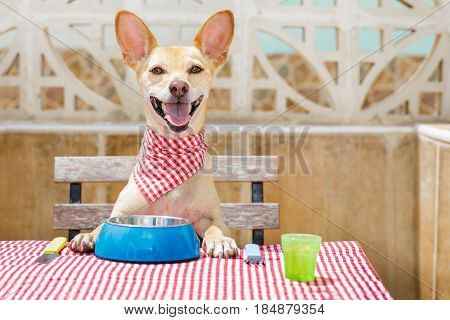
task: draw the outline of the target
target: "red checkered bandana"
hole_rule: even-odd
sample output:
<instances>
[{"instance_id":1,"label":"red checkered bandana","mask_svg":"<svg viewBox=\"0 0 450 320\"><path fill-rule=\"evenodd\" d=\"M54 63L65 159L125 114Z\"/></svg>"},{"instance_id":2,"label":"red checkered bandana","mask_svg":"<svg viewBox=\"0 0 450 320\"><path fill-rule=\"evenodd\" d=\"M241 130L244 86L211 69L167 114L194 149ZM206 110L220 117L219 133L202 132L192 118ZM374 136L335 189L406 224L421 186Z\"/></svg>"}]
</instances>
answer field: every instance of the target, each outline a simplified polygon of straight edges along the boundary
<instances>
[{"instance_id":1,"label":"red checkered bandana","mask_svg":"<svg viewBox=\"0 0 450 320\"><path fill-rule=\"evenodd\" d=\"M141 192L148 201L152 203L169 191L173 190L177 186L184 182L195 174L203 165L205 159L207 146L205 140L204 131L184 137L174 138L169 138L159 135L147 127L143 138L141 147L133 173L134 179Z\"/></svg>"}]
</instances>

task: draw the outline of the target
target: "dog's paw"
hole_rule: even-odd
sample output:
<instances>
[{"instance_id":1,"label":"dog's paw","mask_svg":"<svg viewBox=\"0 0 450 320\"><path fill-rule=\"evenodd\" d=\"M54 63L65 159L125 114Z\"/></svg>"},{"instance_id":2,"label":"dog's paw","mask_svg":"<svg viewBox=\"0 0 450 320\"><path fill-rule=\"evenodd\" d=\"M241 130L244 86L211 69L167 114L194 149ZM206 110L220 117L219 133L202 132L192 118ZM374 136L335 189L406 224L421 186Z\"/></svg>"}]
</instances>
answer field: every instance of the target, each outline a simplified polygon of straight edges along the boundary
<instances>
[{"instance_id":1,"label":"dog's paw","mask_svg":"<svg viewBox=\"0 0 450 320\"><path fill-rule=\"evenodd\" d=\"M82 253L92 252L94 249L95 241L95 237L93 234L89 233L84 233L86 234L79 234L71 241L67 245L71 250Z\"/></svg>"},{"instance_id":2,"label":"dog's paw","mask_svg":"<svg viewBox=\"0 0 450 320\"><path fill-rule=\"evenodd\" d=\"M209 257L217 257L221 258L223 257L228 258L236 256L238 253L238 248L235 241L229 237L222 236L220 237L205 237L203 240L202 247L203 249Z\"/></svg>"}]
</instances>

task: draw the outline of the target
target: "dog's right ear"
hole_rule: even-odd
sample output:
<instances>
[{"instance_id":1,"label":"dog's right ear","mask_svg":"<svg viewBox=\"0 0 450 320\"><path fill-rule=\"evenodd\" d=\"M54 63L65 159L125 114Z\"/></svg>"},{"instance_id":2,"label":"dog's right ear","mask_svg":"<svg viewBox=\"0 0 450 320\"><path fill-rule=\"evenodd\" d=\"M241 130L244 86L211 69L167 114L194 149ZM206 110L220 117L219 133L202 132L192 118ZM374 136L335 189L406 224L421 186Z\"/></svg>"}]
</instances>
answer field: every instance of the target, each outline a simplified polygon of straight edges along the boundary
<instances>
[{"instance_id":1,"label":"dog's right ear","mask_svg":"<svg viewBox=\"0 0 450 320\"><path fill-rule=\"evenodd\" d=\"M117 13L115 19L115 24L116 38L122 52L122 60L130 67L135 68L142 59L148 56L152 49L158 45L157 40L142 20L134 14L128 11L122 10Z\"/></svg>"}]
</instances>

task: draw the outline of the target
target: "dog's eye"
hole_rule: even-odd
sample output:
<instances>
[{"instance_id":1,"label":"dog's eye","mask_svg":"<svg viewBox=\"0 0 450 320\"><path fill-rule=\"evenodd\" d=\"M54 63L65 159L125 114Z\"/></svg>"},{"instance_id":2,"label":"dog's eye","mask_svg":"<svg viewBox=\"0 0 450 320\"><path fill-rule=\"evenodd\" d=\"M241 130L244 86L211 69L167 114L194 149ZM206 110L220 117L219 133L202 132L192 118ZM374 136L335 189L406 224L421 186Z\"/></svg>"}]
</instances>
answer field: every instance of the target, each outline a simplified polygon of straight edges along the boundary
<instances>
[{"instance_id":1,"label":"dog's eye","mask_svg":"<svg viewBox=\"0 0 450 320\"><path fill-rule=\"evenodd\" d=\"M197 66L193 66L189 71L189 72L194 74L199 73L204 70L201 67Z\"/></svg>"},{"instance_id":2,"label":"dog's eye","mask_svg":"<svg viewBox=\"0 0 450 320\"><path fill-rule=\"evenodd\" d=\"M164 72L162 68L158 67L155 67L149 71L153 72L151 73L158 75L163 73Z\"/></svg>"}]
</instances>

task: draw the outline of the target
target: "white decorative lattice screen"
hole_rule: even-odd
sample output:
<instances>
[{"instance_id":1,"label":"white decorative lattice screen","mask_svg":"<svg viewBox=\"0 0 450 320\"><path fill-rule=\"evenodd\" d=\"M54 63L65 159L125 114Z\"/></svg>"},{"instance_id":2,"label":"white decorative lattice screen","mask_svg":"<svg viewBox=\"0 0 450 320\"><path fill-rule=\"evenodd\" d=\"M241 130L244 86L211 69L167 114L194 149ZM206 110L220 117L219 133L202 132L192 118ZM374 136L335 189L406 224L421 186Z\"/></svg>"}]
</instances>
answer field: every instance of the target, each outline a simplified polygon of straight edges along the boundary
<instances>
[{"instance_id":1,"label":"white decorative lattice screen","mask_svg":"<svg viewBox=\"0 0 450 320\"><path fill-rule=\"evenodd\" d=\"M0 119L62 120L73 121L98 120L125 121L143 119L142 98L137 90L134 72L121 64L114 36L113 24L115 12L120 9L129 9L145 19L162 44L188 45L199 26L211 13L224 8L232 8L236 17L236 32L229 63L218 71L209 103L209 117L215 121L294 123L407 123L421 121L450 121L450 6L449 1L415 0L231 0L202 1L198 0L68 1L9 0L0 2Z\"/></svg>"}]
</instances>

